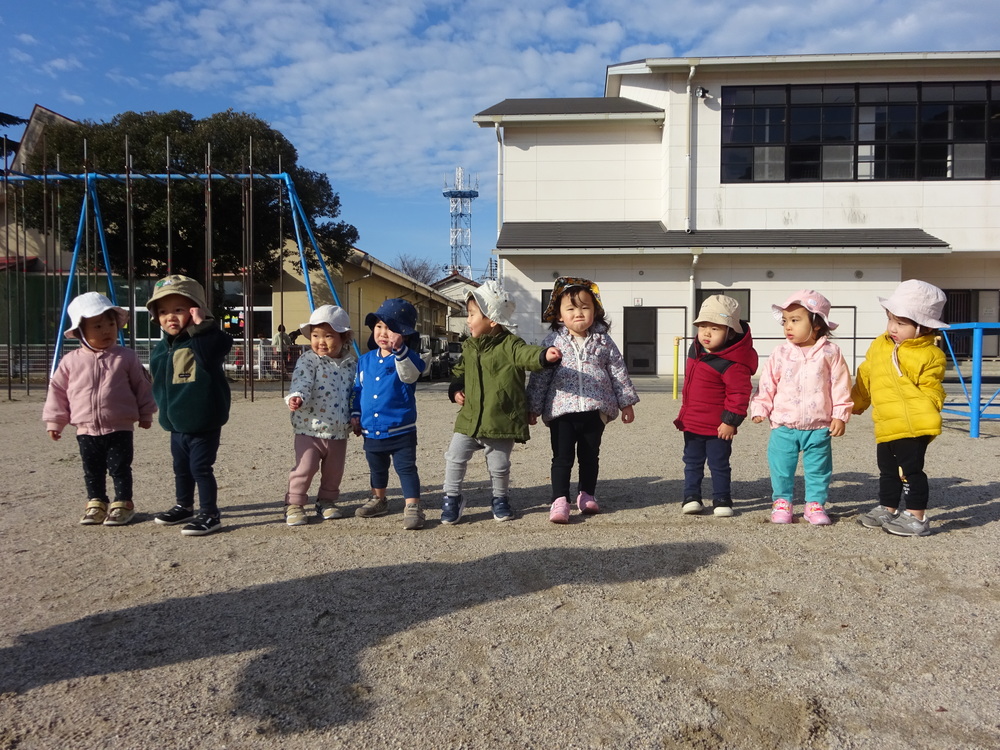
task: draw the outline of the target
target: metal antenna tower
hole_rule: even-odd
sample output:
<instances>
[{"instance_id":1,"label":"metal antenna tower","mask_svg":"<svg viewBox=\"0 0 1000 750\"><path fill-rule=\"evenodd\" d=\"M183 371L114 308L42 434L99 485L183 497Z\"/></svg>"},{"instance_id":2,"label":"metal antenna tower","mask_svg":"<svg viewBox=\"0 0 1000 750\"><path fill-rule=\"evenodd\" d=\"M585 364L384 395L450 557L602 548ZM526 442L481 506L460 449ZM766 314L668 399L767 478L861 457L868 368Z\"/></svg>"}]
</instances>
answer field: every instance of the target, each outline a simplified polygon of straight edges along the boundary
<instances>
[{"instance_id":1,"label":"metal antenna tower","mask_svg":"<svg viewBox=\"0 0 1000 750\"><path fill-rule=\"evenodd\" d=\"M479 196L477 178L475 188L465 176L463 167L456 167L454 185L450 188L446 186L443 195L449 199L451 220L450 239L451 256L450 271L456 271L468 278L472 278L471 259L471 235L472 201Z\"/></svg>"}]
</instances>

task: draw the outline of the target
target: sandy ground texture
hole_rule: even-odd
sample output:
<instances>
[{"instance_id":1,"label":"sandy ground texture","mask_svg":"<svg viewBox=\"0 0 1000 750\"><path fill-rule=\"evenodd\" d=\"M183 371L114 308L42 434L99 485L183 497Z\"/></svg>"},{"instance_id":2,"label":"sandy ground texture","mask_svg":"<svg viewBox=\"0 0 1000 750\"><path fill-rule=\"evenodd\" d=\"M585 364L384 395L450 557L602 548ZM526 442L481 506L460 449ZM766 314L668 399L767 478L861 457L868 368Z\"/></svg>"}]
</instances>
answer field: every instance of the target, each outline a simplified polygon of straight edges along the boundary
<instances>
[{"instance_id":1,"label":"sandy ground texture","mask_svg":"<svg viewBox=\"0 0 1000 750\"><path fill-rule=\"evenodd\" d=\"M836 445L831 527L812 527L797 516L794 526L770 525L765 425L745 425L734 444L735 518L681 515L681 437L671 425L679 403L645 384L634 425L612 424L605 435L599 492L603 513L559 526L547 522L549 447L545 427L514 453L512 500L519 518L501 525L488 513L489 487L481 454L469 468L467 516L456 527L439 524L440 481L455 408L438 385L421 386L419 457L429 524L420 532L402 531L401 500L393 477L391 514L286 527L279 510L293 454L288 412L276 391L259 389L250 403L238 385L217 466L224 531L194 539L151 521L173 501L168 435L158 428L137 432L136 499L141 514L126 528L78 526L86 502L74 433L55 444L42 431L40 391L0 403L4 479L0 493L0 611L0 749L149 748L995 748L1000 746L1000 544L1000 422L988 423L980 440L968 438L967 423L953 420L928 452L933 535L905 539L860 527L855 518L874 504L874 441L868 415L854 419ZM367 471L360 440L351 440L343 497L353 509L367 495Z\"/></svg>"}]
</instances>

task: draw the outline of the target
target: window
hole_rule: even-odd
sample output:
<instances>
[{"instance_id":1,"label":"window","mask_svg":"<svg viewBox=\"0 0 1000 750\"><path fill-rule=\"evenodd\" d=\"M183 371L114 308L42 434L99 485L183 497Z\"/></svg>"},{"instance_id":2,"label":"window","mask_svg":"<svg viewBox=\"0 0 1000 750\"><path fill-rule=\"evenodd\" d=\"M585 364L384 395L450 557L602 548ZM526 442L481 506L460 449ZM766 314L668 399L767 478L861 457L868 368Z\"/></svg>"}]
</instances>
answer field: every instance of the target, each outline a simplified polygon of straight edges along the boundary
<instances>
[{"instance_id":1,"label":"window","mask_svg":"<svg viewBox=\"0 0 1000 750\"><path fill-rule=\"evenodd\" d=\"M788 182L890 180L1000 179L1000 82L965 82L959 83L754 86L722 87L722 183L784 181Z\"/></svg>"}]
</instances>

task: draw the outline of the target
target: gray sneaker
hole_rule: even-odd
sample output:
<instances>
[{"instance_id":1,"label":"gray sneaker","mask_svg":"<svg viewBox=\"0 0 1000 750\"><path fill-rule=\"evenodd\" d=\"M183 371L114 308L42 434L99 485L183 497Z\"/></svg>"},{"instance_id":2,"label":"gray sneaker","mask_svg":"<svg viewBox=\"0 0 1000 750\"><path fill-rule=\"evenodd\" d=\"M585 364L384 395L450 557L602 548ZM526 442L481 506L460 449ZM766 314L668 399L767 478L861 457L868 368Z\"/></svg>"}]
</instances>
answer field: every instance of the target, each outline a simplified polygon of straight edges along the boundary
<instances>
[{"instance_id":1,"label":"gray sneaker","mask_svg":"<svg viewBox=\"0 0 1000 750\"><path fill-rule=\"evenodd\" d=\"M373 495L369 500L355 511L355 515L359 517L366 518L374 517L384 515L388 512L388 502L387 497L379 498Z\"/></svg>"},{"instance_id":2,"label":"gray sneaker","mask_svg":"<svg viewBox=\"0 0 1000 750\"><path fill-rule=\"evenodd\" d=\"M316 504L316 510L317 514L326 520L331 520L345 518L348 514L335 503L330 501L318 501Z\"/></svg>"},{"instance_id":3,"label":"gray sneaker","mask_svg":"<svg viewBox=\"0 0 1000 750\"><path fill-rule=\"evenodd\" d=\"M424 512L418 503L406 503L404 507L403 518L403 530L417 530L423 528L425 520Z\"/></svg>"},{"instance_id":4,"label":"gray sneaker","mask_svg":"<svg viewBox=\"0 0 1000 750\"><path fill-rule=\"evenodd\" d=\"M858 518L858 522L865 528L882 528L897 517L897 513L894 513L882 505L879 505L870 511L862 515Z\"/></svg>"},{"instance_id":5,"label":"gray sneaker","mask_svg":"<svg viewBox=\"0 0 1000 750\"><path fill-rule=\"evenodd\" d=\"M923 521L918 519L907 511L903 511L894 519L885 524L882 528L888 533L901 536L925 536L930 535L929 522L926 518Z\"/></svg>"}]
</instances>

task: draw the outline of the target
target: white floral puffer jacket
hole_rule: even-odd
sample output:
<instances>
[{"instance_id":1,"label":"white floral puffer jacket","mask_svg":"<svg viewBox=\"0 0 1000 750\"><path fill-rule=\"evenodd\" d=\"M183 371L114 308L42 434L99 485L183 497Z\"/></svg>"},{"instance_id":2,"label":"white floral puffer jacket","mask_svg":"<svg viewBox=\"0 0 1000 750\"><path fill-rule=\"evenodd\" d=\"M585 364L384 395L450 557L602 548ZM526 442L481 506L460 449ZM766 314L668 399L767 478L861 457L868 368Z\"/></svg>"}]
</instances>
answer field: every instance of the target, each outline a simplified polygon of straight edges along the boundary
<instances>
[{"instance_id":1,"label":"white floral puffer jacket","mask_svg":"<svg viewBox=\"0 0 1000 750\"><path fill-rule=\"evenodd\" d=\"M620 409L638 403L639 399L626 367L621 353L603 324L595 324L585 339L573 337L564 326L548 335L541 345L558 347L563 356L558 366L531 373L527 392L530 412L541 415L544 423L566 414L599 410L610 421L616 419Z\"/></svg>"}]
</instances>

